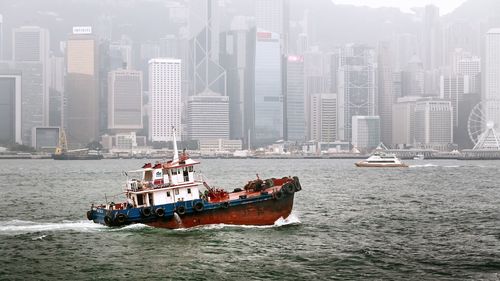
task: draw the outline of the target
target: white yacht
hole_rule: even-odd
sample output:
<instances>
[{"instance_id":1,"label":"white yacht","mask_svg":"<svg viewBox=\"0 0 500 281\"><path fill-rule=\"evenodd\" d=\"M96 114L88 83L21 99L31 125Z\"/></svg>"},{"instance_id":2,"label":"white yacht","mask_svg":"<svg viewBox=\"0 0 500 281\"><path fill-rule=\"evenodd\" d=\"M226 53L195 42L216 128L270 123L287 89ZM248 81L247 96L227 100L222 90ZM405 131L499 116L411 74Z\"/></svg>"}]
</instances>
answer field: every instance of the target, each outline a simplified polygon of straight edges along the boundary
<instances>
[{"instance_id":1,"label":"white yacht","mask_svg":"<svg viewBox=\"0 0 500 281\"><path fill-rule=\"evenodd\" d=\"M356 163L354 164L358 167L408 167L408 165L404 163L392 153L379 152L375 152L375 153L365 160Z\"/></svg>"}]
</instances>

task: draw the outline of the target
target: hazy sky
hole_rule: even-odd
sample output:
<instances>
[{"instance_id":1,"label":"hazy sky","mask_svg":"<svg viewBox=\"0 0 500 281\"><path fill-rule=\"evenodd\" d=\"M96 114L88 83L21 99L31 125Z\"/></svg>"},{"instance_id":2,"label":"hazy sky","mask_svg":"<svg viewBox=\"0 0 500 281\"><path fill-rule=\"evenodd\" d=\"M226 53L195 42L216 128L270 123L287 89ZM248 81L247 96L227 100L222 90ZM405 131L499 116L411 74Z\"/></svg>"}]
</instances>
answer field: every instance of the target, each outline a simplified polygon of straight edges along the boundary
<instances>
[{"instance_id":1,"label":"hazy sky","mask_svg":"<svg viewBox=\"0 0 500 281\"><path fill-rule=\"evenodd\" d=\"M439 7L441 11L441 14L446 14L452 12L456 8L462 4L466 0L333 0L331 1L337 4L344 4L361 5L373 7L398 7L405 12L409 12L411 7L419 7L424 6L428 4L433 4Z\"/></svg>"}]
</instances>

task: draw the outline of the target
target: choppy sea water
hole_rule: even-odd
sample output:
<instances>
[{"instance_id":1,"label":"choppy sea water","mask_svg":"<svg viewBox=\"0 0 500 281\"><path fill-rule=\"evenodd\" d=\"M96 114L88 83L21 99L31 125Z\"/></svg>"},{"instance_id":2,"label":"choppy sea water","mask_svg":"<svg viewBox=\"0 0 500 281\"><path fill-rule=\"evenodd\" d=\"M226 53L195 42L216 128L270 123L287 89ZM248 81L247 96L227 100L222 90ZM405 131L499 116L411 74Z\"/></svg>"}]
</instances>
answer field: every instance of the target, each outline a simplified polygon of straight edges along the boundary
<instances>
[{"instance_id":1,"label":"choppy sea water","mask_svg":"<svg viewBox=\"0 0 500 281\"><path fill-rule=\"evenodd\" d=\"M85 214L92 202L99 203L120 192L125 180L122 171L135 169L143 164L144 160L104 160L98 161L8 160L0 161L0 280L73 280L164 279L187 280L403 280L500 280L500 161L408 161L410 168L400 169L356 168L353 160L250 160L203 160L199 169L212 185L231 189L242 186L257 173L262 178L296 175L300 177L303 189L296 196L293 214L268 227L215 225L183 230L156 229L142 225L134 225L121 228L109 228L86 221Z\"/></svg>"}]
</instances>

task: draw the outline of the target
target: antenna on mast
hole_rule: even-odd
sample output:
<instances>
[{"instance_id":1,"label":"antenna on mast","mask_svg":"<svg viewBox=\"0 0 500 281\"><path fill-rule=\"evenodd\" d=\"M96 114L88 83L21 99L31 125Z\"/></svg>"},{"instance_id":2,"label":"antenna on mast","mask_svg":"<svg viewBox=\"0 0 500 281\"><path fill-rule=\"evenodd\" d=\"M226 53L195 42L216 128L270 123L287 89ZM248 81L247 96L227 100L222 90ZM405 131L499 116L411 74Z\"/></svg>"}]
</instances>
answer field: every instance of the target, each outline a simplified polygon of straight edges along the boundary
<instances>
[{"instance_id":1,"label":"antenna on mast","mask_svg":"<svg viewBox=\"0 0 500 281\"><path fill-rule=\"evenodd\" d=\"M176 139L176 131L175 127L172 127L173 139L173 147L174 151L173 160L174 163L179 161L178 155L178 151Z\"/></svg>"}]
</instances>

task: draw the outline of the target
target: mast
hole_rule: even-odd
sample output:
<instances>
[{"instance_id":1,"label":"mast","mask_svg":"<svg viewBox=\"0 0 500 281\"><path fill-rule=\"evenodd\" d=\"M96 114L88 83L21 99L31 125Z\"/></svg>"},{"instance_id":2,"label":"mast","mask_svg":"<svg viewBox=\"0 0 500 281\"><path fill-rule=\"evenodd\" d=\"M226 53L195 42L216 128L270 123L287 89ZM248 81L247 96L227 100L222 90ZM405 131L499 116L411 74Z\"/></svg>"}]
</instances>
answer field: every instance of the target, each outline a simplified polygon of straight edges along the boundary
<instances>
[{"instance_id":1,"label":"mast","mask_svg":"<svg viewBox=\"0 0 500 281\"><path fill-rule=\"evenodd\" d=\"M173 150L174 148L173 163L174 163L179 161L178 154L178 150L176 140L176 131L175 127L172 127L173 139Z\"/></svg>"}]
</instances>

